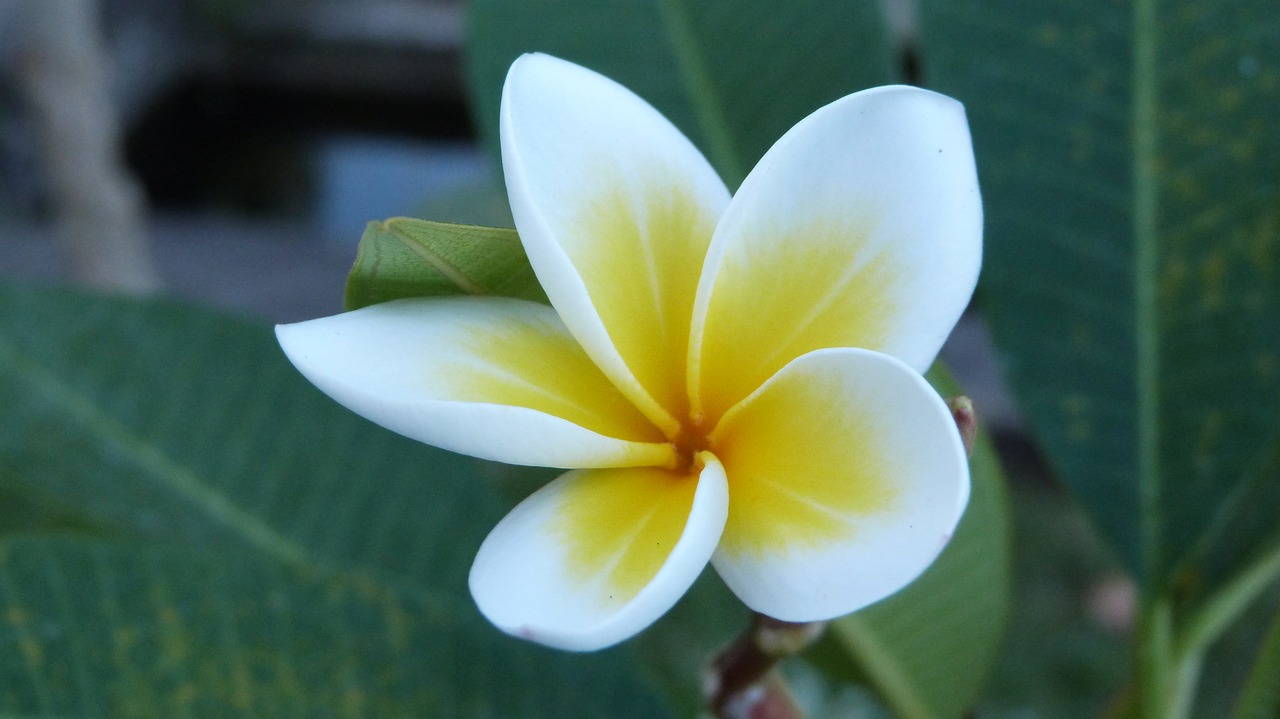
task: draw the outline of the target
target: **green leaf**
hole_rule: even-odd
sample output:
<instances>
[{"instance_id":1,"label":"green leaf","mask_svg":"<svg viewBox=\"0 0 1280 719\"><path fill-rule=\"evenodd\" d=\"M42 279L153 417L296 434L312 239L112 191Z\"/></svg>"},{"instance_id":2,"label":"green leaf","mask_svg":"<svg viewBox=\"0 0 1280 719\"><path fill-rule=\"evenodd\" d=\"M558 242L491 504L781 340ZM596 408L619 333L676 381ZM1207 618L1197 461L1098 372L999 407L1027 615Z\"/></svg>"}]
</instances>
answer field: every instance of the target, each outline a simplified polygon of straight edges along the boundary
<instances>
[{"instance_id":1,"label":"green leaf","mask_svg":"<svg viewBox=\"0 0 1280 719\"><path fill-rule=\"evenodd\" d=\"M227 716L243 700L270 716L564 716L581 705L597 716L664 716L666 700L620 649L586 657L545 650L504 637L480 618L467 593L466 578L474 550L505 509L485 480L504 470L396 437L338 407L305 382L285 361L267 328L176 304L0 286L0 400L6 430L0 434L0 494L47 508L58 521L8 525L0 542L0 713L52 716L145 715L159 696L159 715ZM59 540L78 528L60 518L67 507L94 536ZM181 631L169 631L167 608L181 621Z\"/></svg>"},{"instance_id":2,"label":"green leaf","mask_svg":"<svg viewBox=\"0 0 1280 719\"><path fill-rule=\"evenodd\" d=\"M791 126L817 108L855 90L886 83L894 77L893 53L877 2L828 3L823 0L800 0L781 6L769 0L622 0L606 3L589 0L471 0L468 48L470 86L480 131L496 152L500 90L510 63L523 52L546 52L584 65L623 84L664 112L705 153L730 188L735 188L761 155Z\"/></svg>"},{"instance_id":3,"label":"green leaf","mask_svg":"<svg viewBox=\"0 0 1280 719\"><path fill-rule=\"evenodd\" d=\"M369 222L360 241L355 262L347 281L345 304L348 310L401 298L439 296L460 294L508 296L546 303L546 298L523 251L515 231L510 229L453 224L407 218Z\"/></svg>"},{"instance_id":4,"label":"green leaf","mask_svg":"<svg viewBox=\"0 0 1280 719\"><path fill-rule=\"evenodd\" d=\"M1266 634L1251 671L1232 714L1232 719L1275 719L1280 716L1280 612L1277 612Z\"/></svg>"},{"instance_id":5,"label":"green leaf","mask_svg":"<svg viewBox=\"0 0 1280 719\"><path fill-rule=\"evenodd\" d=\"M1186 570L1181 578L1186 592L1202 604L1200 621L1212 624L1214 612L1221 612L1217 625L1203 631L1202 641L1208 643L1268 585L1280 576L1280 524L1277 520L1277 509L1280 503L1280 444L1278 440L1270 452L1247 470L1242 481L1236 485L1195 553L1191 555ZM1215 604L1231 607L1223 612Z\"/></svg>"},{"instance_id":6,"label":"green leaf","mask_svg":"<svg viewBox=\"0 0 1280 719\"><path fill-rule=\"evenodd\" d=\"M463 546L476 547L487 531L483 519L501 517L501 509L475 480L486 465L396 437L338 407L303 380L285 360L268 328L176 304L0 286L0 406L5 407L5 432L0 433L0 463L7 486L35 500L73 508L116 535L259 552L285 560L346 567L376 563L385 574L463 586L468 560ZM446 527L455 531L447 545L438 545L434 533ZM465 508L478 519L464 523L454 517ZM428 492L448 485L449 493Z\"/></svg>"},{"instance_id":7,"label":"green leaf","mask_svg":"<svg viewBox=\"0 0 1280 719\"><path fill-rule=\"evenodd\" d=\"M1192 556L1196 562L1184 576L1187 588L1194 599L1182 632L1182 651L1190 655L1202 653L1221 636L1280 578L1280 529L1275 510L1280 501L1280 442L1269 454L1246 474L1245 480L1239 484L1218 516L1219 524L1209 532L1201 553Z\"/></svg>"},{"instance_id":8,"label":"green leaf","mask_svg":"<svg viewBox=\"0 0 1280 719\"><path fill-rule=\"evenodd\" d=\"M383 585L357 573L320 572L272 561L270 557L60 538L28 538L0 542L0 710L28 716L126 717L232 716L317 717L403 716L644 717L666 713L650 692L628 678L615 661L554 653L499 636L458 602Z\"/></svg>"},{"instance_id":9,"label":"green leaf","mask_svg":"<svg viewBox=\"0 0 1280 719\"><path fill-rule=\"evenodd\" d=\"M703 716L699 713L703 708L703 678L710 661L749 625L750 613L737 597L733 594L709 565L695 584L667 615L662 618L650 629L627 642L625 649L637 659L636 666L671 698L679 716Z\"/></svg>"},{"instance_id":10,"label":"green leaf","mask_svg":"<svg viewBox=\"0 0 1280 719\"><path fill-rule=\"evenodd\" d=\"M836 665L853 663L861 681L876 692L895 715L904 719L961 718L976 702L1001 639L1009 607L1010 530L1004 480L994 449L986 435L980 435L971 458L972 492L970 503L952 541L937 561L920 578L899 593L871 607L832 622L829 632L834 640L818 651L829 655L819 662L829 669L833 650L840 655ZM956 395L956 387L940 366L929 377L945 396Z\"/></svg>"},{"instance_id":11,"label":"green leaf","mask_svg":"<svg viewBox=\"0 0 1280 719\"><path fill-rule=\"evenodd\" d=\"M1280 198L1280 19L1271 0L1026 3L1019 0L926 0L921 11L926 80L965 102L971 119L988 219L982 302L1022 408L1052 462L1148 594L1196 592L1203 546L1224 531L1234 544L1249 545L1274 528L1280 502L1274 495L1258 510L1271 518L1264 525L1225 521L1238 487L1280 436Z\"/></svg>"}]
</instances>

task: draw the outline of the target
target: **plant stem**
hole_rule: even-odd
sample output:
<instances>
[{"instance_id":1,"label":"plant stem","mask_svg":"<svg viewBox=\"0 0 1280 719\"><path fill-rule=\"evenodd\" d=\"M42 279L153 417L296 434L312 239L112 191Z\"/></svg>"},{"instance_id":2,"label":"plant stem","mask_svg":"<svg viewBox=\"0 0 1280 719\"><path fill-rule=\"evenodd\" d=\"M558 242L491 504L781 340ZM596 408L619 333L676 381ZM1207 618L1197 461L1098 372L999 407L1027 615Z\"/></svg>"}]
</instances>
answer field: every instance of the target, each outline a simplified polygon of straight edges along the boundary
<instances>
[{"instance_id":1,"label":"plant stem","mask_svg":"<svg viewBox=\"0 0 1280 719\"><path fill-rule=\"evenodd\" d=\"M1280 550L1264 554L1242 571L1221 589L1175 634L1171 607L1168 599L1158 600L1145 609L1138 641L1138 719L1183 719L1190 715L1201 672L1204 655L1208 648L1280 574Z\"/></svg>"},{"instance_id":2,"label":"plant stem","mask_svg":"<svg viewBox=\"0 0 1280 719\"><path fill-rule=\"evenodd\" d=\"M748 629L713 661L708 671L704 689L707 705L713 715L721 719L804 719L802 713L774 668L780 660L800 652L818 638L825 628L825 622L801 623L784 622L756 613Z\"/></svg>"},{"instance_id":3,"label":"plant stem","mask_svg":"<svg viewBox=\"0 0 1280 719\"><path fill-rule=\"evenodd\" d=\"M1249 608L1260 595L1280 577L1280 547L1264 554L1247 566L1211 596L1190 621L1181 636L1180 648L1184 654L1201 653Z\"/></svg>"},{"instance_id":4,"label":"plant stem","mask_svg":"<svg viewBox=\"0 0 1280 719\"><path fill-rule=\"evenodd\" d=\"M1175 634L1172 606L1167 597L1159 597L1144 606L1137 637L1136 688L1135 696L1137 703L1135 716L1139 719L1185 719L1190 716L1199 679L1203 655L1202 651L1183 652Z\"/></svg>"},{"instance_id":5,"label":"plant stem","mask_svg":"<svg viewBox=\"0 0 1280 719\"><path fill-rule=\"evenodd\" d=\"M1174 643L1173 638L1171 609L1165 600L1157 600L1143 607L1137 636L1136 657L1136 716L1140 719L1164 719L1169 681L1168 672L1172 657Z\"/></svg>"}]
</instances>

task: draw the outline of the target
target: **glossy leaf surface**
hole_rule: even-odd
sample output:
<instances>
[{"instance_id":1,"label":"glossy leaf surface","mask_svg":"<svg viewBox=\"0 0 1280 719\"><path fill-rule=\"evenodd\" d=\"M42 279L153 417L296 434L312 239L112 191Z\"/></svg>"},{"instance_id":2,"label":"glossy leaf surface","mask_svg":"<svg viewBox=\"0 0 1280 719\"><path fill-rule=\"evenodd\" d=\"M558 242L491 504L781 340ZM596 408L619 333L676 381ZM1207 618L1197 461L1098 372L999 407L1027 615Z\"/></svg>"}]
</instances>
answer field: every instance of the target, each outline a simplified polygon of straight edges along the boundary
<instances>
[{"instance_id":1,"label":"glossy leaf surface","mask_svg":"<svg viewBox=\"0 0 1280 719\"><path fill-rule=\"evenodd\" d=\"M591 0L475 0L470 4L469 71L473 102L482 134L496 150L498 107L502 83L510 63L522 52L544 52L581 64L622 83L663 112L702 150L732 190L761 156L791 126L817 108L850 92L890 81L894 70L886 26L876 2L830 3L814 0L789 3L784 10L768 0L624 0L602 4Z\"/></svg>"},{"instance_id":2,"label":"glossy leaf surface","mask_svg":"<svg viewBox=\"0 0 1280 719\"><path fill-rule=\"evenodd\" d=\"M0 475L6 494L50 510L23 523L5 521L0 552L0 711L23 716L183 715L360 716L368 715L527 716L664 716L665 700L620 652L581 657L509 641L479 617L466 591L466 574L476 546L504 509L487 486L492 467L397 438L340 409L303 381L283 358L268 328L173 304L4 287L0 292L0 405L5 408L5 432L0 433Z\"/></svg>"},{"instance_id":3,"label":"glossy leaf surface","mask_svg":"<svg viewBox=\"0 0 1280 719\"><path fill-rule=\"evenodd\" d=\"M401 298L461 294L509 296L545 302L545 297L521 248L516 233L510 229L446 223L408 218L392 218L369 223L360 241L355 262L348 278L344 304L348 310Z\"/></svg>"},{"instance_id":4,"label":"glossy leaf surface","mask_svg":"<svg viewBox=\"0 0 1280 719\"><path fill-rule=\"evenodd\" d=\"M1274 492L1263 504L1235 501L1241 486L1275 443L1280 429L1280 169L1280 18L1267 0L1220 3L1173 1L1042 3L930 0L921 7L928 84L965 101L973 128L988 217L983 305L1026 415L1056 467L1141 584L1153 592L1173 586L1190 595L1208 589L1198 558L1216 544L1252 545L1268 533L1280 511Z\"/></svg>"}]
</instances>

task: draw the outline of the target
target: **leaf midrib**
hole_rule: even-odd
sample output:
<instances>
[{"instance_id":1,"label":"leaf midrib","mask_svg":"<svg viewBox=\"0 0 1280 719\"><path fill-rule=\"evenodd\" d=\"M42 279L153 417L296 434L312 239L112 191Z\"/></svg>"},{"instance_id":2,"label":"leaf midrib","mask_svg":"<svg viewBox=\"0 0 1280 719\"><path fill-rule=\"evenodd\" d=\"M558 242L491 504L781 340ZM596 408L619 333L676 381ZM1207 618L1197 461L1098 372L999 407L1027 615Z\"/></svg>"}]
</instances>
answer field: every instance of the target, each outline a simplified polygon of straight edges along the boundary
<instances>
[{"instance_id":1,"label":"leaf midrib","mask_svg":"<svg viewBox=\"0 0 1280 719\"><path fill-rule=\"evenodd\" d=\"M110 445L157 482L202 512L213 521L231 530L250 544L276 558L314 568L319 568L310 553L304 547L282 535L256 517L237 506L209 485L197 474L157 449L143 438L98 408L88 397L15 349L9 341L0 337L0 367L5 367L11 376L29 386L33 392L52 405L73 423L83 428L87 433Z\"/></svg>"},{"instance_id":2,"label":"leaf midrib","mask_svg":"<svg viewBox=\"0 0 1280 719\"><path fill-rule=\"evenodd\" d=\"M712 81L704 58L695 37L685 0L658 0L657 6L671 49L685 85L687 98L697 117L706 145L706 151L727 186L732 192L746 176L743 159L736 146L725 111Z\"/></svg>"},{"instance_id":3,"label":"leaf midrib","mask_svg":"<svg viewBox=\"0 0 1280 719\"><path fill-rule=\"evenodd\" d=\"M900 661L879 640L859 615L855 614L841 618L835 633L839 641L851 655L857 657L860 665L873 680L873 684L882 694L893 710L906 719L930 719L935 716L912 679L902 668Z\"/></svg>"},{"instance_id":4,"label":"leaf midrib","mask_svg":"<svg viewBox=\"0 0 1280 719\"><path fill-rule=\"evenodd\" d=\"M393 218L380 223L380 227L388 234L400 242L405 248L425 261L466 294L475 295L485 295L489 294L486 289L460 269L449 262L443 257L398 228L396 224L397 219Z\"/></svg>"},{"instance_id":5,"label":"leaf midrib","mask_svg":"<svg viewBox=\"0 0 1280 719\"><path fill-rule=\"evenodd\" d=\"M1159 268L1158 243L1158 188L1159 116L1157 22L1156 0L1135 0L1133 34L1134 52L1132 109L1133 113L1134 209L1133 213L1135 330L1135 378L1137 386L1136 436L1137 444L1137 485L1140 510L1139 533L1142 584L1149 586L1159 568L1161 528L1159 443L1160 427L1159 376L1160 349L1157 275Z\"/></svg>"},{"instance_id":6,"label":"leaf midrib","mask_svg":"<svg viewBox=\"0 0 1280 719\"><path fill-rule=\"evenodd\" d=\"M67 425L78 424L91 436L109 441L113 447L159 483L251 547L272 559L315 574L342 577L420 601L438 613L456 616L457 601L452 596L403 577L390 576L369 566L345 566L326 561L304 545L285 536L258 517L244 510L206 482L201 476L146 442L141 436L96 407L91 398L17 349L9 338L0 335L0 377L7 376L28 385L33 393L47 401L69 418ZM6 536L0 543L3 550L15 538Z\"/></svg>"}]
</instances>

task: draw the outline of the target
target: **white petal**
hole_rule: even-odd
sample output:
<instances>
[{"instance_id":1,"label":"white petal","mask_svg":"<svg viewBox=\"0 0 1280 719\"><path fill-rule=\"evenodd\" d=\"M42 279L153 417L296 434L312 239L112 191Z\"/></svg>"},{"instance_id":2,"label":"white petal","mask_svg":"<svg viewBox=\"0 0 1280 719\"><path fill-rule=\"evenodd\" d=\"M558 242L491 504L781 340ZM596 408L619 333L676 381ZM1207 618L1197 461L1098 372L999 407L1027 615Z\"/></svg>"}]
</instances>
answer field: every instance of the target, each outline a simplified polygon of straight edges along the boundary
<instances>
[{"instance_id":1,"label":"white petal","mask_svg":"<svg viewBox=\"0 0 1280 719\"><path fill-rule=\"evenodd\" d=\"M504 171L515 223L533 267L553 305L592 358L646 416L673 434L678 428L676 418L686 416L687 401L685 364L692 306L707 246L729 194L709 164L687 139L652 107L619 84L584 68L544 55L524 55L512 65L504 88L500 126Z\"/></svg>"},{"instance_id":2,"label":"white petal","mask_svg":"<svg viewBox=\"0 0 1280 719\"><path fill-rule=\"evenodd\" d=\"M666 612L689 588L710 559L725 523L728 501L725 473L715 458L704 454L705 467L684 476L652 468L570 471L524 500L497 525L481 546L470 574L470 590L484 616L505 632L557 648L586 651L604 648L637 634Z\"/></svg>"},{"instance_id":3,"label":"white petal","mask_svg":"<svg viewBox=\"0 0 1280 719\"><path fill-rule=\"evenodd\" d=\"M969 495L969 474L965 451L948 407L920 375L893 357L866 350L840 348L814 351L793 361L724 418L712 437L713 449L722 462L731 485L730 515L713 563L731 589L753 610L786 621L817 621L852 612L898 591L927 568L946 544L962 514Z\"/></svg>"},{"instance_id":4,"label":"white petal","mask_svg":"<svg viewBox=\"0 0 1280 719\"><path fill-rule=\"evenodd\" d=\"M509 463L561 467L633 466L671 464L675 457L660 431L645 419L594 366L549 307L519 299L467 297L399 300L338 315L276 328L280 344L299 371L325 393L353 411L395 432L456 452Z\"/></svg>"},{"instance_id":5,"label":"white petal","mask_svg":"<svg viewBox=\"0 0 1280 719\"><path fill-rule=\"evenodd\" d=\"M894 355L921 372L929 366L972 295L980 265L982 214L970 137L962 105L952 99L913 87L883 87L850 95L816 111L781 138L746 179L719 224L704 268L695 305L690 367L692 387L703 415L710 423L784 365L805 352L826 347L862 347Z\"/></svg>"}]
</instances>

